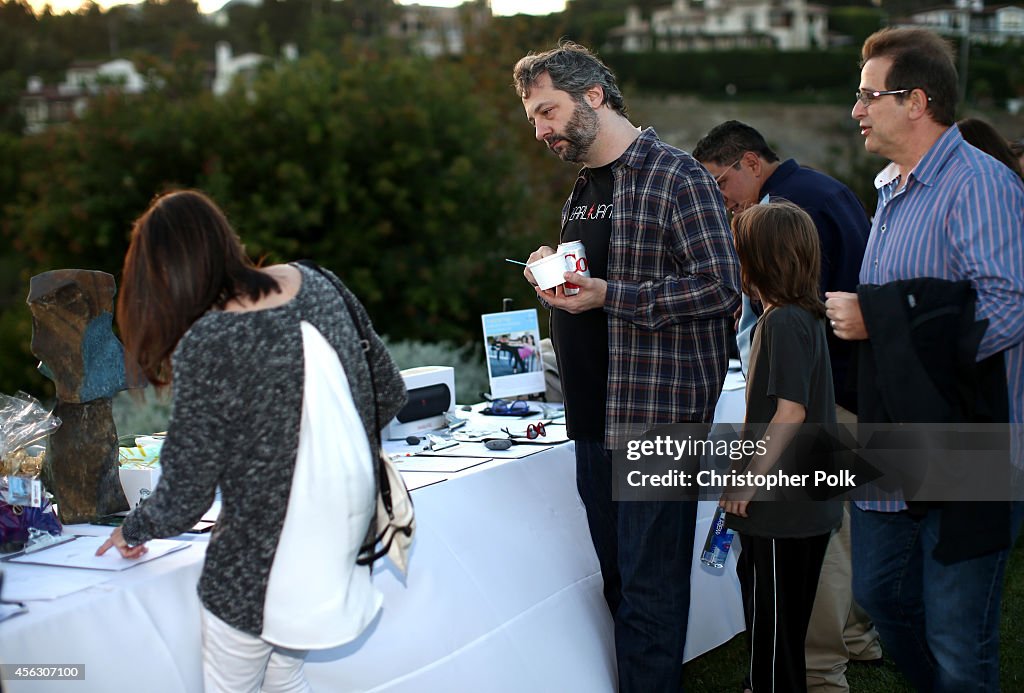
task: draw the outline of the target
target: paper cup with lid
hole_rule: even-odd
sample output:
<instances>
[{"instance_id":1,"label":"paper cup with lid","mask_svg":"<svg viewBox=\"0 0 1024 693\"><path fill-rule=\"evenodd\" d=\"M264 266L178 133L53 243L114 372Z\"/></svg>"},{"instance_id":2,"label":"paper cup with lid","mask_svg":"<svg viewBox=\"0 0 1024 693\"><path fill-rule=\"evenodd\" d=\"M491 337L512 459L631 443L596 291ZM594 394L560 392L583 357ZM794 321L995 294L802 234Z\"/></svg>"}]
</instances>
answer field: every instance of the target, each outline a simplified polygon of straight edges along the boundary
<instances>
[{"instance_id":1,"label":"paper cup with lid","mask_svg":"<svg viewBox=\"0 0 1024 693\"><path fill-rule=\"evenodd\" d=\"M545 291L565 283L564 274L566 270L566 266L563 254L559 252L555 252L554 254L546 256L534 262L528 264L528 268L531 270L538 287Z\"/></svg>"}]
</instances>

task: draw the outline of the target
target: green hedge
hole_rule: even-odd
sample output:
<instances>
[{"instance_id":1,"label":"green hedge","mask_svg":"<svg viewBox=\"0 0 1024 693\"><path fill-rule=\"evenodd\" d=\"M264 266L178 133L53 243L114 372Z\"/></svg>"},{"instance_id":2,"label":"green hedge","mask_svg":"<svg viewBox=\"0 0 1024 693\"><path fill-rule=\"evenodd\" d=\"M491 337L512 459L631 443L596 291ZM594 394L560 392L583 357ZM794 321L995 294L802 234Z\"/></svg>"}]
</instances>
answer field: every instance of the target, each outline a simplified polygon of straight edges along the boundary
<instances>
[{"instance_id":1,"label":"green hedge","mask_svg":"<svg viewBox=\"0 0 1024 693\"><path fill-rule=\"evenodd\" d=\"M650 53L617 53L604 55L622 82L635 84L641 88L653 90L696 92L714 96L722 93L726 85L733 84L739 93L753 92L765 94L817 90L855 89L859 76L859 48L845 48L820 51L782 52L770 50L749 50L724 52Z\"/></svg>"},{"instance_id":2,"label":"green hedge","mask_svg":"<svg viewBox=\"0 0 1024 693\"><path fill-rule=\"evenodd\" d=\"M722 52L694 52L606 53L602 55L615 71L620 81L646 90L695 93L714 98L724 95L727 85L732 85L737 95L781 95L794 96L807 93L848 96L855 89L859 79L859 45L822 51L781 52L772 50L745 50ZM972 46L969 64L968 102L991 98L1000 102L1024 92L1024 45Z\"/></svg>"}]
</instances>

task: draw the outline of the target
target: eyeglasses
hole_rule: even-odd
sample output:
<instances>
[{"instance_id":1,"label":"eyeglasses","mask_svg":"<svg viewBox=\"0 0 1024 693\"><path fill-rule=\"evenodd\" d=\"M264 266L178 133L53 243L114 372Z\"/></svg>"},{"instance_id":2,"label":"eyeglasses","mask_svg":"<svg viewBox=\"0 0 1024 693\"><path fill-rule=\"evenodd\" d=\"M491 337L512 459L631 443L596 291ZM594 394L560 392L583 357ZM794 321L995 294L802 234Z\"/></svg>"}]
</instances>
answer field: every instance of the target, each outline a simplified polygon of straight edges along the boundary
<instances>
[{"instance_id":1,"label":"eyeglasses","mask_svg":"<svg viewBox=\"0 0 1024 693\"><path fill-rule=\"evenodd\" d=\"M889 90L872 90L860 89L856 91L855 98L866 107L870 106L872 102L883 96L896 95L902 95L913 91L913 88L909 89ZM931 102L932 98L926 95L927 101Z\"/></svg>"},{"instance_id":2,"label":"eyeglasses","mask_svg":"<svg viewBox=\"0 0 1024 693\"><path fill-rule=\"evenodd\" d=\"M490 406L492 414L526 414L529 410L529 403L525 400L513 400L511 402L501 399L491 401Z\"/></svg>"},{"instance_id":3,"label":"eyeglasses","mask_svg":"<svg viewBox=\"0 0 1024 693\"><path fill-rule=\"evenodd\" d=\"M526 429L526 437L529 441L546 435L545 422L538 422L538 423L528 425ZM500 430L511 438L521 437L512 434L507 427ZM546 423L550 424L551 420Z\"/></svg>"},{"instance_id":4,"label":"eyeglasses","mask_svg":"<svg viewBox=\"0 0 1024 693\"><path fill-rule=\"evenodd\" d=\"M742 156L724 169L715 179L716 184L721 185L725 176L730 172L728 171L734 170L735 166L741 162L743 157Z\"/></svg>"}]
</instances>

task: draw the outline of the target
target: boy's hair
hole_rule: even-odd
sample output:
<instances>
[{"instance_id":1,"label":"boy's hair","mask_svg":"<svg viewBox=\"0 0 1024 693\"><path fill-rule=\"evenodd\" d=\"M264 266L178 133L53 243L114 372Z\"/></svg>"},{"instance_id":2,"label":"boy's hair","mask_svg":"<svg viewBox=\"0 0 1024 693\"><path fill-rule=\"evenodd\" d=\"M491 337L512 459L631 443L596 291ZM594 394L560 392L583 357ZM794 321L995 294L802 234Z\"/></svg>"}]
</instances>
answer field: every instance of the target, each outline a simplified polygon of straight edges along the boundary
<instances>
[{"instance_id":1,"label":"boy's hair","mask_svg":"<svg viewBox=\"0 0 1024 693\"><path fill-rule=\"evenodd\" d=\"M627 112L624 100L613 73L596 55L582 45L563 39L554 49L538 54L531 53L518 61L514 68L514 84L517 94L522 98L527 98L532 88L541 75L547 73L551 80L553 88L566 92L577 101L581 101L588 89L596 85L602 87L606 103L615 111L626 118Z\"/></svg>"},{"instance_id":2,"label":"boy's hair","mask_svg":"<svg viewBox=\"0 0 1024 693\"><path fill-rule=\"evenodd\" d=\"M751 206L734 217L732 224L737 252L741 266L741 280L745 292L773 305L797 305L809 311L817 318L825 317L825 309L819 293L821 258L819 235L810 216L798 206L786 200Z\"/></svg>"}]
</instances>

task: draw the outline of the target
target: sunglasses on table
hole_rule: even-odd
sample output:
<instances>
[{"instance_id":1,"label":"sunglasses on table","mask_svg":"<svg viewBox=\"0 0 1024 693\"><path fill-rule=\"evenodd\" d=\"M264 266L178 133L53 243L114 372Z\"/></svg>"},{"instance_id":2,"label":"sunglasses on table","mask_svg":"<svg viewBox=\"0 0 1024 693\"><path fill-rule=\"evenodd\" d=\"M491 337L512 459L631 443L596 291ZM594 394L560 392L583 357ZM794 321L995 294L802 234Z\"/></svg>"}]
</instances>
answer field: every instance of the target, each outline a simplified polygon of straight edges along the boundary
<instances>
[{"instance_id":1,"label":"sunglasses on table","mask_svg":"<svg viewBox=\"0 0 1024 693\"><path fill-rule=\"evenodd\" d=\"M534 440L546 435L545 423L549 425L553 422L548 421L546 422L539 422L535 424L529 424L526 428L526 433L525 437L529 440ZM500 430L510 438L517 438L524 437L521 435L513 435L507 427Z\"/></svg>"},{"instance_id":2,"label":"sunglasses on table","mask_svg":"<svg viewBox=\"0 0 1024 693\"><path fill-rule=\"evenodd\" d=\"M498 399L496 400L491 400L489 406L481 411L482 414L487 415L510 416L526 416L535 412L531 410L529 402L525 400L510 400Z\"/></svg>"},{"instance_id":3,"label":"sunglasses on table","mask_svg":"<svg viewBox=\"0 0 1024 693\"><path fill-rule=\"evenodd\" d=\"M496 413L517 413L529 411L529 403L525 400L517 400L507 401L502 399L498 399L491 402L490 408Z\"/></svg>"},{"instance_id":4,"label":"sunglasses on table","mask_svg":"<svg viewBox=\"0 0 1024 693\"><path fill-rule=\"evenodd\" d=\"M525 436L528 441L521 440L524 436L512 434L508 427L501 429L501 432L506 434L507 438L492 438L484 441L485 447L491 450L508 450L514 445L548 445L537 439L546 435L546 425L551 425L550 421L527 425Z\"/></svg>"}]
</instances>

